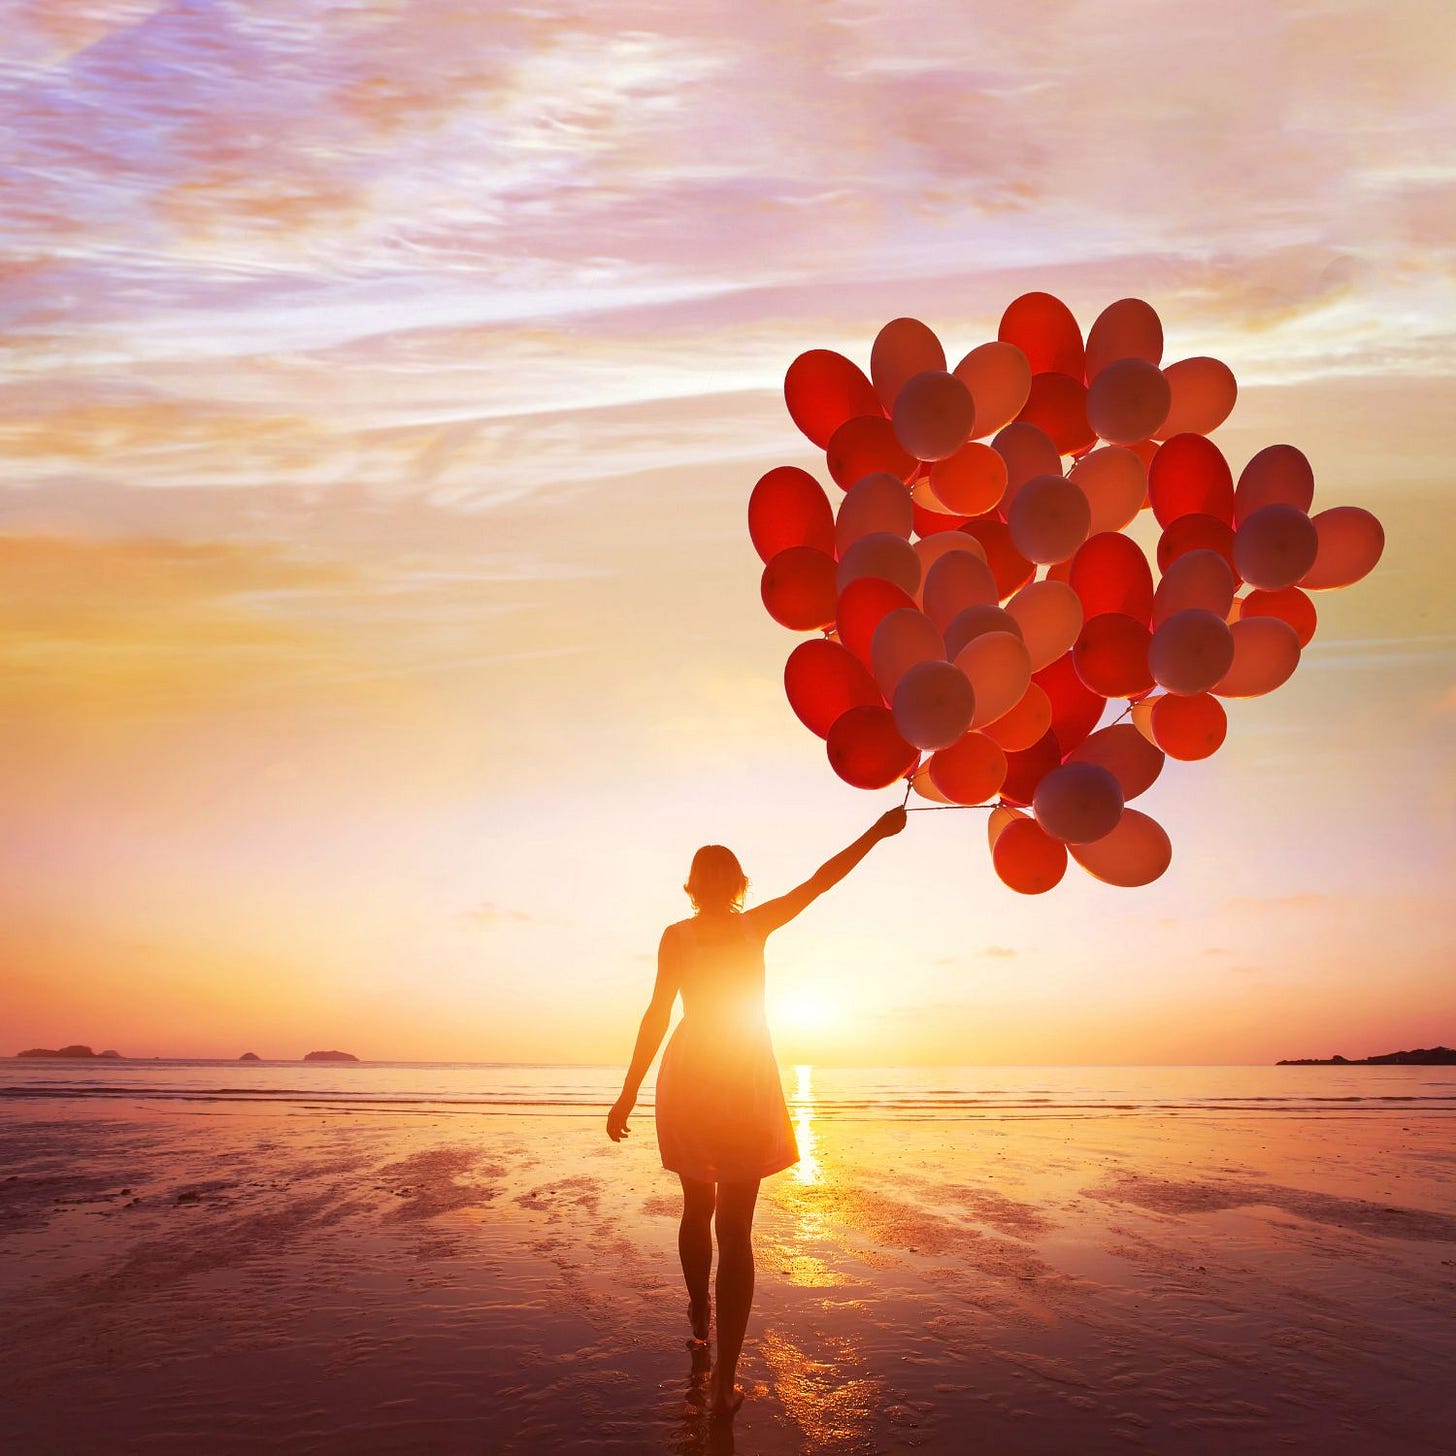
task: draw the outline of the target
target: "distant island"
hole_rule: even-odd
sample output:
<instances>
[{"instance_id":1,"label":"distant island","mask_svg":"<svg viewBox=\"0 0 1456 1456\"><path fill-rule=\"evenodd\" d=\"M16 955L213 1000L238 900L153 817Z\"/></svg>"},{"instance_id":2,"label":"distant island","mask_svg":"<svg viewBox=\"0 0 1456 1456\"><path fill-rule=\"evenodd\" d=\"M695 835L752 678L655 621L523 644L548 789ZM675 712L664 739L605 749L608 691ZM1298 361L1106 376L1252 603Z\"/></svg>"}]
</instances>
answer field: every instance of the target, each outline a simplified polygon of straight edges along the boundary
<instances>
[{"instance_id":1,"label":"distant island","mask_svg":"<svg viewBox=\"0 0 1456 1456\"><path fill-rule=\"evenodd\" d=\"M1432 1048L1400 1051L1358 1059L1349 1059L1337 1054L1329 1058L1280 1059L1276 1066L1333 1065L1456 1065L1456 1049L1442 1046Z\"/></svg>"},{"instance_id":2,"label":"distant island","mask_svg":"<svg viewBox=\"0 0 1456 1456\"><path fill-rule=\"evenodd\" d=\"M249 1051L242 1054L239 1058L240 1061L257 1061L261 1060L256 1053Z\"/></svg>"},{"instance_id":3,"label":"distant island","mask_svg":"<svg viewBox=\"0 0 1456 1456\"><path fill-rule=\"evenodd\" d=\"M96 1053L90 1046L77 1044L65 1046L59 1049L33 1048L20 1051L15 1055L19 1058L56 1059L125 1059L118 1051L110 1049Z\"/></svg>"},{"instance_id":4,"label":"distant island","mask_svg":"<svg viewBox=\"0 0 1456 1456\"><path fill-rule=\"evenodd\" d=\"M327 1062L359 1062L359 1058L351 1053L335 1050L322 1050L308 1052L302 1060L310 1062L320 1061Z\"/></svg>"}]
</instances>

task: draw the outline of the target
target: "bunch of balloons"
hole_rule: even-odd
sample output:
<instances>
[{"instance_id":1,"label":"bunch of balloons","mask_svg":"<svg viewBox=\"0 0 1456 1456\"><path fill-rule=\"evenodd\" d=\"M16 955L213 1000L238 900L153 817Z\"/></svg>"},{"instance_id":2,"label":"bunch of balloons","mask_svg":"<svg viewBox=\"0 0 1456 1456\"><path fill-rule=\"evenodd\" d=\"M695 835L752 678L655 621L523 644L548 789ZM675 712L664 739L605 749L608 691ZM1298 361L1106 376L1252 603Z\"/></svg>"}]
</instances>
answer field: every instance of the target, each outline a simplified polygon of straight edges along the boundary
<instances>
[{"instance_id":1,"label":"bunch of balloons","mask_svg":"<svg viewBox=\"0 0 1456 1456\"><path fill-rule=\"evenodd\" d=\"M873 342L869 377L840 353L815 349L796 357L785 375L785 403L796 426L821 449L840 495L836 509L814 475L790 465L769 470L754 486L747 513L751 539L763 562L762 603L780 625L816 635L793 648L784 671L789 706L826 744L830 765L847 784L873 791L905 778L919 795L941 804L988 806L993 868L1011 889L1034 895L1058 884L1071 857L1100 880L1131 887L1157 879L1172 858L1165 830L1128 804L1156 780L1167 757L1192 761L1212 755L1226 736L1225 699L1264 695L1288 680L1317 625L1310 592L1350 585L1373 569L1385 545L1380 522L1356 505L1310 513L1314 476L1304 453L1288 443L1263 448L1235 476L1210 434L1230 415L1238 388L1229 367L1207 356L1162 365L1163 326L1151 305L1129 297L1103 310L1086 337L1062 301L1035 291L1008 306L994 340L971 350L951 371L937 335L910 317L889 322ZM1159 527L1154 564L1125 529L1146 509ZM1112 699L1127 700L1121 721L1098 728Z\"/></svg>"}]
</instances>

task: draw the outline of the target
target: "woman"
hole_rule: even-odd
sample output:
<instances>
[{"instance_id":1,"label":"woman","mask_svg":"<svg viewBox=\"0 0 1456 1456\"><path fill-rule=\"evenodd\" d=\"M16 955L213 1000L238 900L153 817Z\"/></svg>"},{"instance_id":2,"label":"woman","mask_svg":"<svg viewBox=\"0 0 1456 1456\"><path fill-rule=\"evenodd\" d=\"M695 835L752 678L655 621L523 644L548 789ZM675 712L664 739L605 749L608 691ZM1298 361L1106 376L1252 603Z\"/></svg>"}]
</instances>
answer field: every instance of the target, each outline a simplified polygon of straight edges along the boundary
<instances>
[{"instance_id":1,"label":"woman","mask_svg":"<svg viewBox=\"0 0 1456 1456\"><path fill-rule=\"evenodd\" d=\"M765 1019L764 998L764 942L851 871L878 841L900 832L907 821L903 807L884 814L873 827L789 894L744 912L747 881L734 854L722 846L705 846L694 856L686 888L696 914L667 928L660 943L655 991L642 1021L623 1091L607 1118L607 1134L617 1142L630 1132L626 1121L668 1026L675 998L683 994L683 1017L670 1042L657 1078L655 1122L663 1166L679 1175L684 1197L679 1243L694 1344L706 1343L709 1330L709 1280L714 1225L718 1243L717 1301L718 1355L709 1383L709 1410L717 1418L731 1417L743 1400L734 1380L755 1286L751 1227L760 1180L795 1163L799 1156Z\"/></svg>"}]
</instances>

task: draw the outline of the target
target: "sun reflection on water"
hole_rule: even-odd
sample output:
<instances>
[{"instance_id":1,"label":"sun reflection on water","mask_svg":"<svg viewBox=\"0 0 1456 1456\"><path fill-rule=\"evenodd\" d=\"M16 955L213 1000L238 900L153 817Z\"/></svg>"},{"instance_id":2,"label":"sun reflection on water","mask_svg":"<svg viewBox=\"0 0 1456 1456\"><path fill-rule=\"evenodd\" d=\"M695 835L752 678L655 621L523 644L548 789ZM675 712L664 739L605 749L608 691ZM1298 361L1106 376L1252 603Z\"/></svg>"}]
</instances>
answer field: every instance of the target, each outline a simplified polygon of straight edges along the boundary
<instances>
[{"instance_id":1,"label":"sun reflection on water","mask_svg":"<svg viewBox=\"0 0 1456 1456\"><path fill-rule=\"evenodd\" d=\"M822 1176L821 1165L815 1153L816 1138L813 1124L814 1104L812 1081L813 1067L807 1064L798 1064L793 1068L796 1080L794 1093L790 1100L790 1109L793 1117L795 1134L801 1159L792 1169L795 1180L801 1184L812 1185L819 1183Z\"/></svg>"}]
</instances>

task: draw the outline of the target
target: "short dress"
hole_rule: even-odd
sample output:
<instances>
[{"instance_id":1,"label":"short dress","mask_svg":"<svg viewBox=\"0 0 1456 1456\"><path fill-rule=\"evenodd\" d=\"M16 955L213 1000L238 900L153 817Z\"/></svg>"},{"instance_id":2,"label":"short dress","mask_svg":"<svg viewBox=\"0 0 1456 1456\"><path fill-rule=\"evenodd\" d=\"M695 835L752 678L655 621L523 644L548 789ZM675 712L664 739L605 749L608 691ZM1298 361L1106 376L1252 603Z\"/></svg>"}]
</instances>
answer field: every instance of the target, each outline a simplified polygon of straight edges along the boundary
<instances>
[{"instance_id":1,"label":"short dress","mask_svg":"<svg viewBox=\"0 0 1456 1456\"><path fill-rule=\"evenodd\" d=\"M655 1123L662 1166L685 1177L708 1183L756 1181L791 1166L800 1158L764 1011L764 939L750 913L686 921L677 927L683 1016L669 1042L656 1080Z\"/></svg>"}]
</instances>

